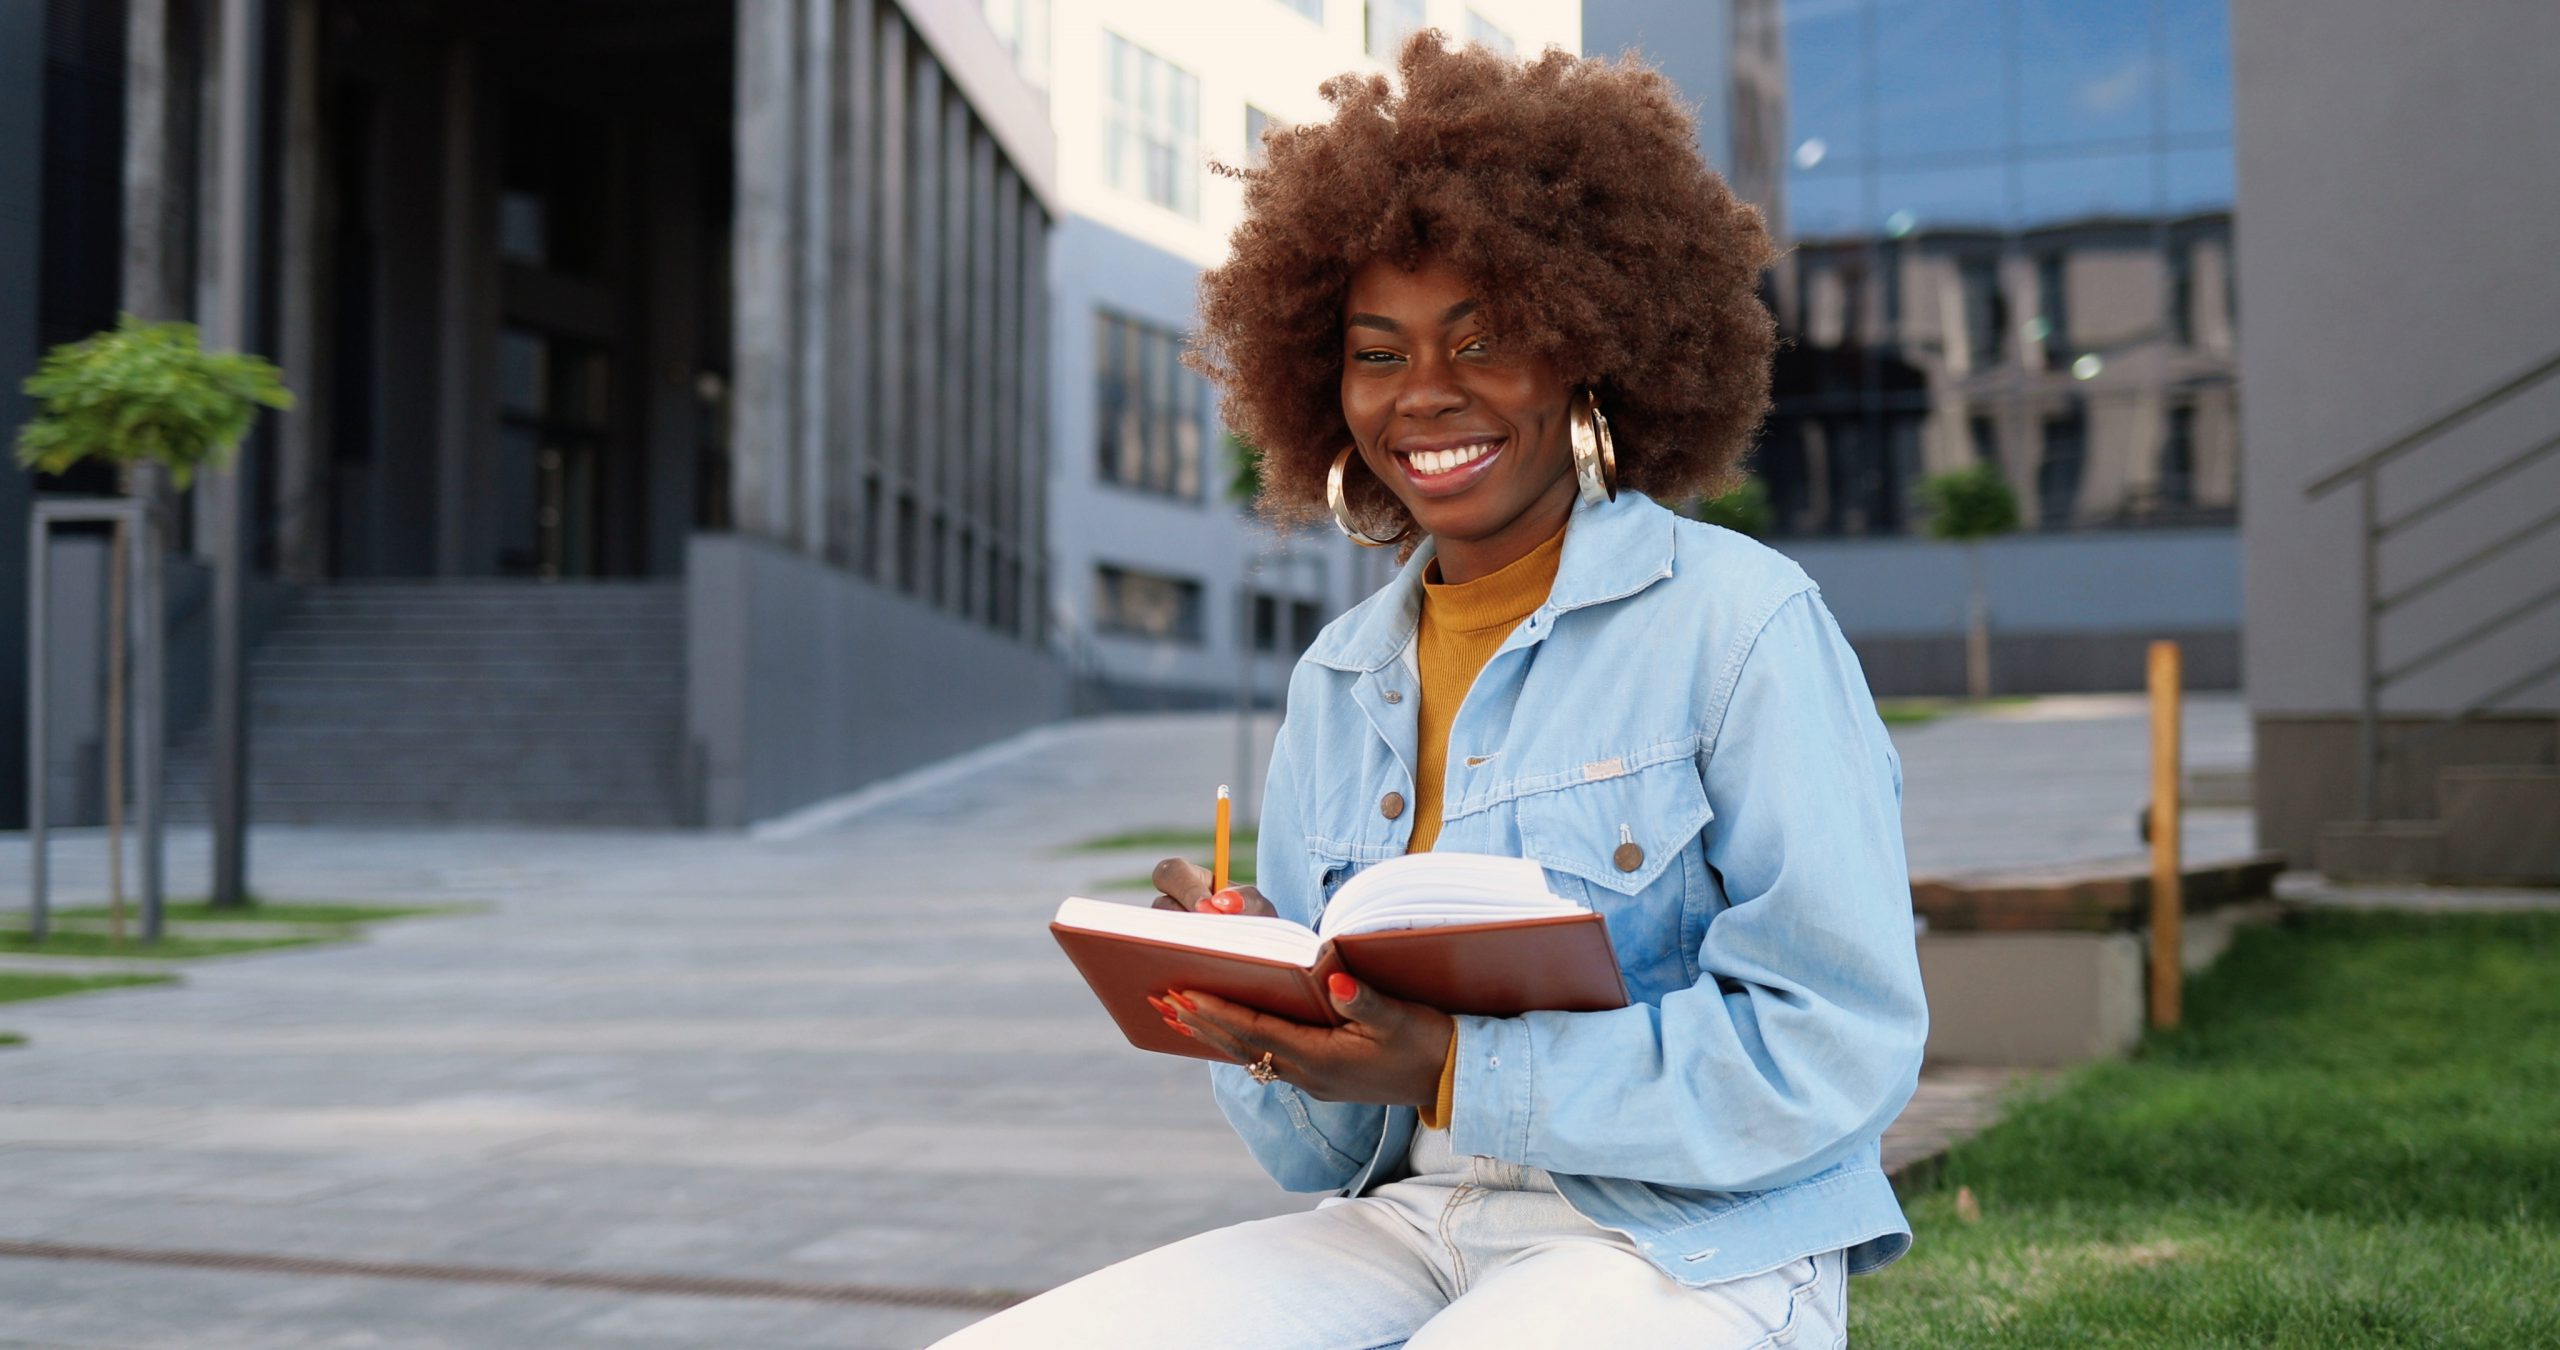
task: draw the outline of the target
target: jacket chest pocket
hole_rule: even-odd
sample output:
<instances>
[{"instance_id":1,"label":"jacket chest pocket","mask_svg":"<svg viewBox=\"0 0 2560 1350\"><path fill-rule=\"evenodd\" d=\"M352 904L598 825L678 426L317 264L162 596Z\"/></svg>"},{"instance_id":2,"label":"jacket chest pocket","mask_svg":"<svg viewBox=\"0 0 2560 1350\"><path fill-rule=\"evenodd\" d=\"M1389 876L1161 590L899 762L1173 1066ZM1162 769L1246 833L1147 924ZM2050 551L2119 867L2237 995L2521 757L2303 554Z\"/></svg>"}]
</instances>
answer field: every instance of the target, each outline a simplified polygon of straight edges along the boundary
<instances>
[{"instance_id":1,"label":"jacket chest pocket","mask_svg":"<svg viewBox=\"0 0 2560 1350\"><path fill-rule=\"evenodd\" d=\"M1689 983L1689 958L1695 946L1689 900L1691 873L1703 870L1697 855L1700 833L1714 814L1694 765L1686 757L1521 797L1516 805L1522 855L1581 884L1584 902L1607 917L1613 941L1632 988L1654 996Z\"/></svg>"}]
</instances>

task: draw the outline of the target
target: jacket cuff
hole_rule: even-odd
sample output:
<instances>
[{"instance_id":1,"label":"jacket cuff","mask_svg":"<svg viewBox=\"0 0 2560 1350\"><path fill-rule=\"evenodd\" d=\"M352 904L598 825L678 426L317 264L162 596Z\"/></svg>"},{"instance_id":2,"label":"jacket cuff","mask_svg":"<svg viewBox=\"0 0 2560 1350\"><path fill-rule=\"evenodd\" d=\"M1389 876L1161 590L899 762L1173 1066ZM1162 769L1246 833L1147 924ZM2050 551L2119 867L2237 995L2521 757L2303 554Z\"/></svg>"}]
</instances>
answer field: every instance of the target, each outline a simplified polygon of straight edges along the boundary
<instances>
[{"instance_id":1,"label":"jacket cuff","mask_svg":"<svg viewBox=\"0 0 2560 1350\"><path fill-rule=\"evenodd\" d=\"M1451 1114L1460 1038L1454 1025L1436 1091L1435 1103L1420 1108L1420 1122L1425 1129L1447 1129Z\"/></svg>"},{"instance_id":2,"label":"jacket cuff","mask_svg":"<svg viewBox=\"0 0 2560 1350\"><path fill-rule=\"evenodd\" d=\"M1460 1016L1454 1045L1464 1049L1456 1058L1450 1124L1452 1150L1461 1155L1490 1157L1516 1163L1528 1163L1534 1102L1533 1040L1528 1019Z\"/></svg>"}]
</instances>

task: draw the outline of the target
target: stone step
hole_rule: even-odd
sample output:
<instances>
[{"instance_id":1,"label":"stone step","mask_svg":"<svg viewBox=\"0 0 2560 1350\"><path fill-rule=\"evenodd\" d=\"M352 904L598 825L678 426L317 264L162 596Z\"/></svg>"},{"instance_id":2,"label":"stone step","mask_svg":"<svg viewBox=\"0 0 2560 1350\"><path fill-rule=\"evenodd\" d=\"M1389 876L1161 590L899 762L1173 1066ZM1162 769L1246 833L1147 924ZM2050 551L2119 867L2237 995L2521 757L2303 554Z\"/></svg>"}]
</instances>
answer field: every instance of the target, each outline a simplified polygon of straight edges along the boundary
<instances>
[{"instance_id":1,"label":"stone step","mask_svg":"<svg viewBox=\"0 0 2560 1350\"><path fill-rule=\"evenodd\" d=\"M2148 857L2131 855L2122 858L2075 863L2064 866L1914 878L1911 884L1914 911L1930 932L2088 932L2127 931L2147 926L2152 886ZM2202 911L2268 897L2287 862L2281 853L2261 852L2239 857L2186 863L2181 870L2181 895L2184 912Z\"/></svg>"},{"instance_id":2,"label":"stone step","mask_svg":"<svg viewBox=\"0 0 2560 1350\"><path fill-rule=\"evenodd\" d=\"M2322 875L2346 883L2415 882L2432 880L2442 872L2443 825L2439 820L2379 820L2367 822L2341 821L2322 825L2315 864Z\"/></svg>"},{"instance_id":3,"label":"stone step","mask_svg":"<svg viewBox=\"0 0 2560 1350\"><path fill-rule=\"evenodd\" d=\"M345 583L307 591L251 654L249 804L256 819L280 823L500 823L668 825L680 814L685 683L684 591L680 583ZM173 819L201 819L211 786L207 729L194 727L171 747L168 798Z\"/></svg>"},{"instance_id":4,"label":"stone step","mask_svg":"<svg viewBox=\"0 0 2560 1350\"><path fill-rule=\"evenodd\" d=\"M2437 880L2464 885L2560 886L2560 766L2480 765L2447 768L2439 774L2438 791L2442 839Z\"/></svg>"}]
</instances>

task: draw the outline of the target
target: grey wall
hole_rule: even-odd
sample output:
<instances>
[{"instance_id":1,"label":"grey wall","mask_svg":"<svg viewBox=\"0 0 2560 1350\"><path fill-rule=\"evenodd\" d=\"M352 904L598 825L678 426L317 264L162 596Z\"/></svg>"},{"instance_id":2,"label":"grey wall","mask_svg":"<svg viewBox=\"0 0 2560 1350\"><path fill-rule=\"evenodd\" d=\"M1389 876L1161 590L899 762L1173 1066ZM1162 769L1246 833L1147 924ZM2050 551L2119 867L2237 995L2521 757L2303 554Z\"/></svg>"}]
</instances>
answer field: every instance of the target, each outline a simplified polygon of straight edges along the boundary
<instances>
[{"instance_id":1,"label":"grey wall","mask_svg":"<svg viewBox=\"0 0 2560 1350\"><path fill-rule=\"evenodd\" d=\"M2550 93L2560 51L2560 7L2543 0L2474 0L2458 5L2412 5L2403 0L2233 0L2232 17L2238 195L2238 307L2247 317L2242 362L2247 627L2245 645L2252 709L2262 718L2345 714L2358 706L2357 509L2352 490L2308 504L2304 485L2560 347L2560 101ZM2560 574L2560 536L2549 536L2393 617L2383 630L2386 665L2519 601ZM2558 382L2405 461L2384 478L2384 510L2406 506L2560 429ZM2386 585L2452 559L2560 501L2560 460L2548 460L2468 507L2412 531L2386 553ZM2560 607L2549 607L2532 626L2479 647L2389 697L2386 709L2442 713L2560 653ZM2560 709L2560 679L2510 706Z\"/></svg>"},{"instance_id":2,"label":"grey wall","mask_svg":"<svg viewBox=\"0 0 2560 1350\"><path fill-rule=\"evenodd\" d=\"M717 828L746 825L1055 718L1065 709L1065 676L1053 660L1028 645L773 544L738 534L694 536L687 557L688 736L699 821Z\"/></svg>"},{"instance_id":3,"label":"grey wall","mask_svg":"<svg viewBox=\"0 0 2560 1350\"><path fill-rule=\"evenodd\" d=\"M1982 544L1985 588L1991 619L1996 693L2090 692L2142 688L2146 647L2155 638L2181 641L2189 688L2240 688L2241 543L2228 528L2019 534ZM1966 688L1963 643L1968 586L1964 549L1911 537L1828 540L1784 539L1772 542L1806 569L1859 654L1871 687L1881 696L1959 694Z\"/></svg>"},{"instance_id":4,"label":"grey wall","mask_svg":"<svg viewBox=\"0 0 2560 1350\"><path fill-rule=\"evenodd\" d=\"M43 38L45 7L39 0L0 0L0 445L14 445L16 430L33 410L19 390L20 381L32 371L37 354L40 196L43 160L41 115L46 45ZM32 479L10 460L0 462L0 829L23 825L25 808L25 727L26 543Z\"/></svg>"}]
</instances>

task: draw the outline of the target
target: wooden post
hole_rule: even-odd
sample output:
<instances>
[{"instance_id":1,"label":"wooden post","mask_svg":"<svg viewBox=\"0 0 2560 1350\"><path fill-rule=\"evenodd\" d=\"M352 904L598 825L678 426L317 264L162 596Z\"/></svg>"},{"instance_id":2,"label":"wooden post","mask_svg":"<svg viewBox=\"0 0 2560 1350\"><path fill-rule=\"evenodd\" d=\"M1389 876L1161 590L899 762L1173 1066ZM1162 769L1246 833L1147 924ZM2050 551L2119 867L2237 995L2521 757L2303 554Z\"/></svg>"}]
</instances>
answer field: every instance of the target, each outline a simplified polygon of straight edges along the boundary
<instances>
[{"instance_id":1,"label":"wooden post","mask_svg":"<svg viewBox=\"0 0 2560 1350\"><path fill-rule=\"evenodd\" d=\"M2152 849L2150 988L2150 1024L2156 1028L2173 1028L2180 1024L2182 992L2182 888L2181 649L2175 641L2154 641L2148 651L2148 686L2151 710L2152 768L2150 830Z\"/></svg>"},{"instance_id":2,"label":"wooden post","mask_svg":"<svg viewBox=\"0 0 2560 1350\"><path fill-rule=\"evenodd\" d=\"M110 552L109 619L107 639L107 691L104 765L110 931L111 941L120 947L124 939L123 844L124 769L125 759L124 731L127 708L126 661L128 562L131 529L127 521L119 518L112 527Z\"/></svg>"}]
</instances>

